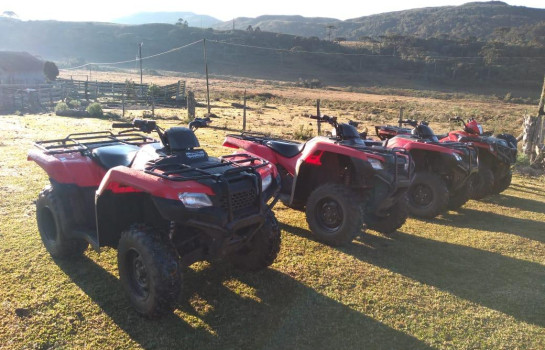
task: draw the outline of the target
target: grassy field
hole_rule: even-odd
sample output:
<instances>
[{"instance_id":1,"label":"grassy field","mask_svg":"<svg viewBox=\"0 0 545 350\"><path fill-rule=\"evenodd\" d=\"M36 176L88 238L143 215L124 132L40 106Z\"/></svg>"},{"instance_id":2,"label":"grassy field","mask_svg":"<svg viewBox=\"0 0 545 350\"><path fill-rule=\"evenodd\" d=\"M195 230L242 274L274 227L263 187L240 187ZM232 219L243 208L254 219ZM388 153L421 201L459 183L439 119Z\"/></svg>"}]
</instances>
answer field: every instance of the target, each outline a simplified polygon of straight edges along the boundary
<instances>
[{"instance_id":1,"label":"grassy field","mask_svg":"<svg viewBox=\"0 0 545 350\"><path fill-rule=\"evenodd\" d=\"M545 204L544 179L515 176L513 185L505 192L482 201L469 201L460 211L453 211L429 221L411 219L396 233L387 237L372 231L364 232L349 246L337 249L316 242L309 231L303 214L278 204L275 209L282 231L282 247L278 258L271 268L256 274L241 273L227 266L198 263L185 270L183 291L174 313L158 321L145 320L137 315L123 295L118 279L115 250L107 249L98 254L89 249L81 260L69 262L52 260L42 245L36 227L34 203L38 193L48 182L45 172L25 159L32 140L61 137L71 132L108 129L111 120L64 118L45 115L1 116L0 203L0 349L98 349L184 349L284 349L288 348L369 349L545 349ZM406 106L409 116L430 116L438 129L448 129L444 117L451 114L486 116L485 126L516 133L526 106L469 101L457 101L347 93L339 91L320 92L276 87L262 88L252 87L251 93L271 92L275 97L264 99L258 96L250 100L249 123L252 129L292 136L299 126L314 128L303 115L314 111L312 100L320 95L325 101L324 113L360 120L370 128L376 123L395 120L399 105ZM231 102L239 102L244 85L215 92L213 111L223 118L213 121L219 127L238 128L241 124L241 110L230 108ZM203 147L216 156L231 151L220 146L226 131L200 128L197 133ZM158 110L158 115L182 115L186 111ZM171 119L160 121L166 126L178 123ZM132 111L134 117L142 112Z\"/></svg>"}]
</instances>

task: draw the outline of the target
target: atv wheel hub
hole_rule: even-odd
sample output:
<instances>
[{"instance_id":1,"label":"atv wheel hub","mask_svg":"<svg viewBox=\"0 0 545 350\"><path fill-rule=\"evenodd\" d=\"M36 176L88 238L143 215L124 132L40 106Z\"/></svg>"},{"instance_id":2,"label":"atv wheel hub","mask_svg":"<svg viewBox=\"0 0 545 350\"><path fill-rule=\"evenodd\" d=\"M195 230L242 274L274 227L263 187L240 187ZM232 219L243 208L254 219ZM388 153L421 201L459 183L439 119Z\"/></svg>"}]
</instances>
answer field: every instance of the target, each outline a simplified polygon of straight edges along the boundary
<instances>
[{"instance_id":1,"label":"atv wheel hub","mask_svg":"<svg viewBox=\"0 0 545 350\"><path fill-rule=\"evenodd\" d=\"M317 217L320 224L330 231L335 231L341 226L343 218L343 212L341 207L338 202L329 198L327 198L320 201L317 207Z\"/></svg>"},{"instance_id":2,"label":"atv wheel hub","mask_svg":"<svg viewBox=\"0 0 545 350\"><path fill-rule=\"evenodd\" d=\"M419 206L426 206L430 204L432 202L433 198L433 193L432 188L424 184L419 184L417 185L416 185L411 194L411 196L412 202Z\"/></svg>"},{"instance_id":3,"label":"atv wheel hub","mask_svg":"<svg viewBox=\"0 0 545 350\"><path fill-rule=\"evenodd\" d=\"M145 298L149 295L149 290L147 272L142 256L137 252L132 250L128 257L129 262L128 267L132 270L130 274L131 282L131 286L135 293L141 297Z\"/></svg>"}]
</instances>

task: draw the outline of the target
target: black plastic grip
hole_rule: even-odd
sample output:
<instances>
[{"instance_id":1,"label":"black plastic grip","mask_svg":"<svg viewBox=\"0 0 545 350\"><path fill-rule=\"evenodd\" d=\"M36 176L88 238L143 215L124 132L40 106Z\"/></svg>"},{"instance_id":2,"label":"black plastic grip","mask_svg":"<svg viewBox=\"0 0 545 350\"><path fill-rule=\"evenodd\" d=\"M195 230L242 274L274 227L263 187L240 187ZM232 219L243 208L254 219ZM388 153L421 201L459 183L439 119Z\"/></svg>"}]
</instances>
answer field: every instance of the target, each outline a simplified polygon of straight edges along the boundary
<instances>
[{"instance_id":1,"label":"black plastic grip","mask_svg":"<svg viewBox=\"0 0 545 350\"><path fill-rule=\"evenodd\" d=\"M112 128L132 128L135 126L131 123L113 123L112 126Z\"/></svg>"}]
</instances>

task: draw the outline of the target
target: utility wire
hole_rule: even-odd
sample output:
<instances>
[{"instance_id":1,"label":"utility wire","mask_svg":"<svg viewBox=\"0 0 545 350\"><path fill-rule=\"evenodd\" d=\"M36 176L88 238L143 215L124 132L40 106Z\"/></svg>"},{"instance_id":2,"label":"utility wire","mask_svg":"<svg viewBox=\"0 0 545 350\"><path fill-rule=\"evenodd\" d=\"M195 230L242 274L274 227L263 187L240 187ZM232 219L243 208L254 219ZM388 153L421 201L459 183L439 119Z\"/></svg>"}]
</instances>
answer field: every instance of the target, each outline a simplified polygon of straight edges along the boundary
<instances>
[{"instance_id":1,"label":"utility wire","mask_svg":"<svg viewBox=\"0 0 545 350\"><path fill-rule=\"evenodd\" d=\"M114 62L100 63L95 62L87 63L83 65L75 67L65 68L60 69L62 70L74 70L89 66L90 65L116 65L129 63L136 62L140 60L139 58L135 58L135 59L123 61ZM191 46L202 42L204 40L202 39L199 40L194 42L183 46L174 48L160 53L144 57L142 57L142 60L150 59L156 57L174 52Z\"/></svg>"},{"instance_id":2,"label":"utility wire","mask_svg":"<svg viewBox=\"0 0 545 350\"><path fill-rule=\"evenodd\" d=\"M375 54L357 53L329 52L323 52L299 50L295 51L287 49L274 48L243 44L231 43L230 42L207 39L208 42L224 45L238 47L243 47L247 48L294 54L303 53L310 54L346 56L359 57L395 57L400 58L399 56ZM92 65L117 65L135 62L138 62L139 58L135 58L135 59L123 61L102 63L93 62L75 67L63 68L60 70L74 70L86 67ZM432 59L436 60L457 59L482 60L486 57L478 56L426 56L419 59ZM142 61L171 53L200 43L204 41L204 39L199 40L183 46L174 48L160 53L148 56L142 58ZM494 60L517 59L545 59L543 56L502 56L494 58Z\"/></svg>"},{"instance_id":3,"label":"utility wire","mask_svg":"<svg viewBox=\"0 0 545 350\"><path fill-rule=\"evenodd\" d=\"M398 57L400 56L375 54L355 53L331 52L324 52L308 51L300 50L294 51L287 49L283 49L242 44L232 43L224 41L210 40L206 40L209 42L231 46L251 48L265 50L290 53L295 54L299 53L316 54L328 55L351 56L378 57ZM422 58L439 59L485 59L481 56L426 56ZM495 59L517 59L521 58L536 59L541 59L545 58L540 56L502 56Z\"/></svg>"}]
</instances>

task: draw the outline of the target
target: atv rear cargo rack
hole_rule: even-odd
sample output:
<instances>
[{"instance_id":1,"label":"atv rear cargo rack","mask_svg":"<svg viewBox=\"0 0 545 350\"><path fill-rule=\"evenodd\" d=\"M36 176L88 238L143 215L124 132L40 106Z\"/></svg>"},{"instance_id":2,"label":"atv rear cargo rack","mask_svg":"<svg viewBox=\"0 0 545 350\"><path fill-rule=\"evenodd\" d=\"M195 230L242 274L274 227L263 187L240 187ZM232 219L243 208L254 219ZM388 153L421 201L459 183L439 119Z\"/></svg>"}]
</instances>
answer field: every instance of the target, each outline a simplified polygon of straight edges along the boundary
<instances>
[{"instance_id":1,"label":"atv rear cargo rack","mask_svg":"<svg viewBox=\"0 0 545 350\"><path fill-rule=\"evenodd\" d=\"M263 144L268 141L277 141L293 143L300 143L296 141L294 141L286 140L279 137L268 135L264 133L254 132L243 132L239 134L229 134L225 136L227 136L241 139L259 143Z\"/></svg>"},{"instance_id":2,"label":"atv rear cargo rack","mask_svg":"<svg viewBox=\"0 0 545 350\"><path fill-rule=\"evenodd\" d=\"M91 150L94 148L119 144L126 144L139 146L145 144L154 143L159 141L144 135L136 133L124 133L114 134L109 131L102 131L100 132L74 133L62 139L39 141L34 142L34 145L38 148L44 151L45 154L57 154L79 152L83 153Z\"/></svg>"}]
</instances>

